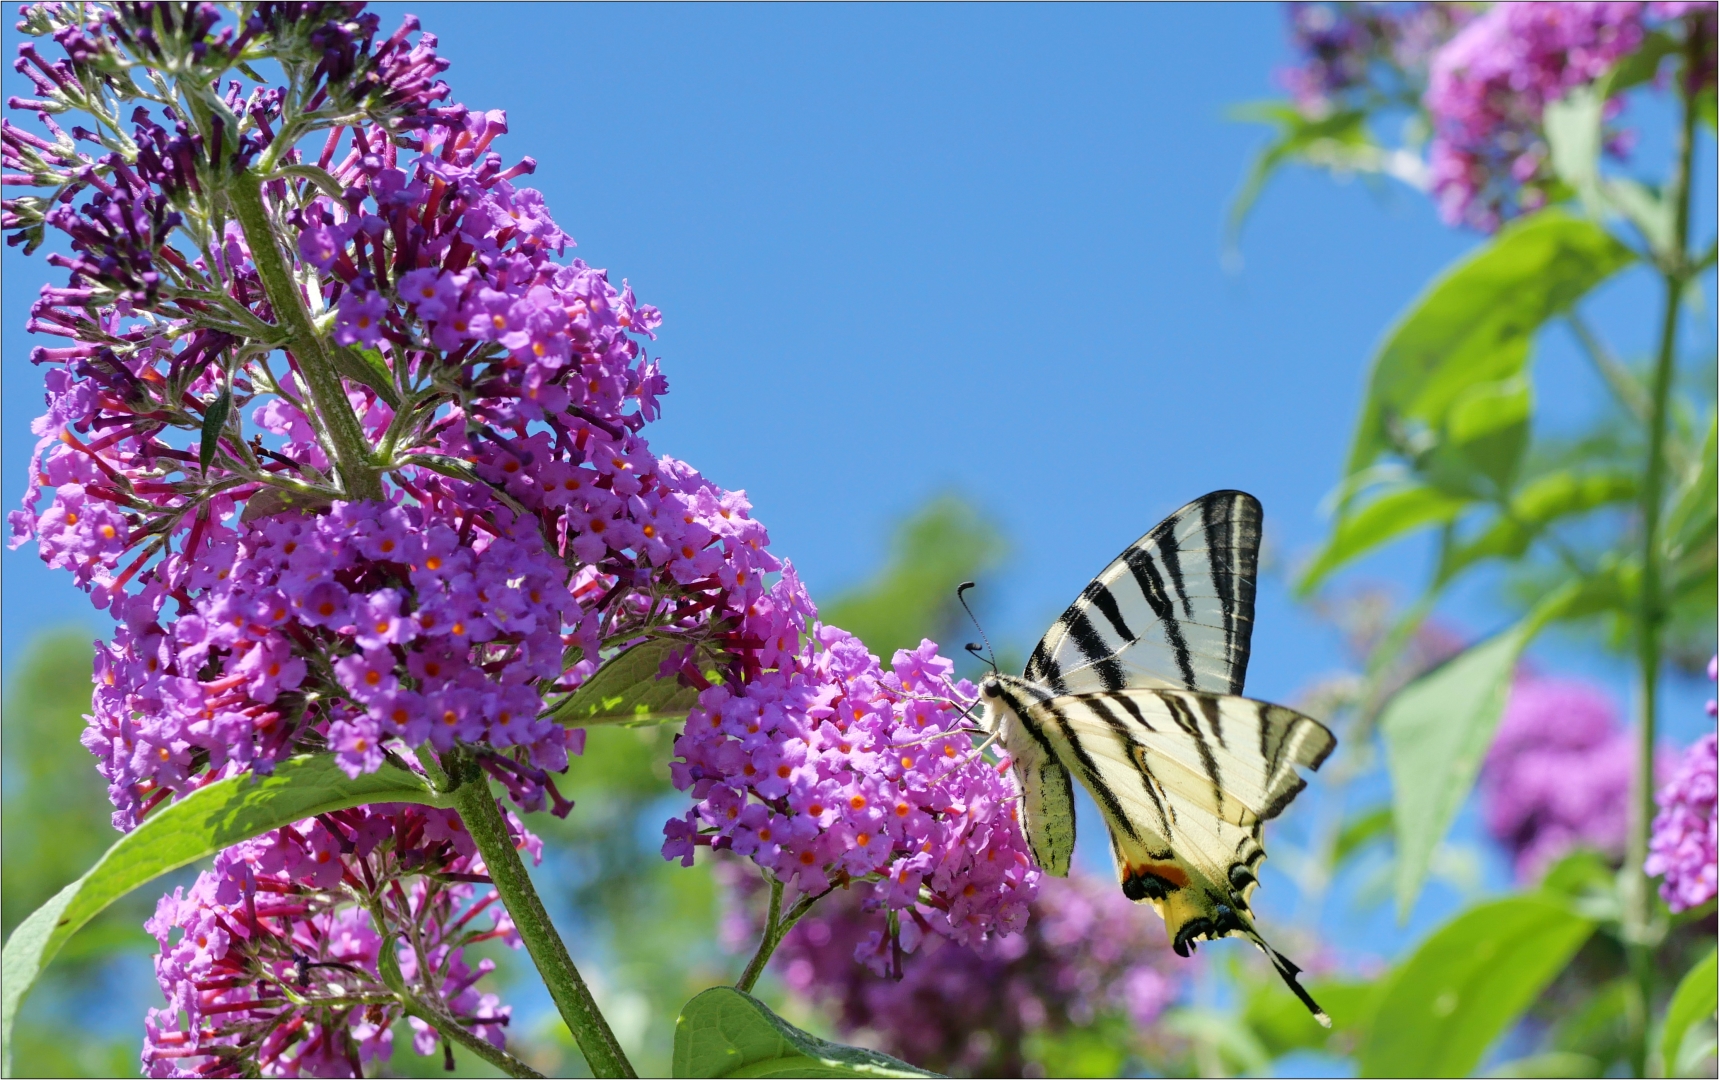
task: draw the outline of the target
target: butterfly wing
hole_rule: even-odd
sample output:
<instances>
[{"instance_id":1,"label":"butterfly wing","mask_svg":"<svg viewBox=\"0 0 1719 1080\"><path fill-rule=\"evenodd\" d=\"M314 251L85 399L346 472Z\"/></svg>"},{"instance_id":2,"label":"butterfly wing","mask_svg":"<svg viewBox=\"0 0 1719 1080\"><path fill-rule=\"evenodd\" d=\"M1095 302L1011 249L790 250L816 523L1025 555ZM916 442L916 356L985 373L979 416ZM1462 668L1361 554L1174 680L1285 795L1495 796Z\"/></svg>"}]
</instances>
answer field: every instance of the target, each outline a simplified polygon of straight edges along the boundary
<instances>
[{"instance_id":1,"label":"butterfly wing","mask_svg":"<svg viewBox=\"0 0 1719 1080\"><path fill-rule=\"evenodd\" d=\"M1070 776L1066 768L1061 764L1051 743L1028 727L1015 712L1006 712L1002 717L1004 745L1010 748L1011 763L1020 788L1021 824L1035 862L1048 873L1060 877L1067 876L1075 843L1075 817Z\"/></svg>"},{"instance_id":2,"label":"butterfly wing","mask_svg":"<svg viewBox=\"0 0 1719 1080\"><path fill-rule=\"evenodd\" d=\"M1021 727L1051 750L1088 788L1106 818L1119 877L1130 900L1150 902L1163 918L1176 951L1185 955L1197 940L1240 934L1266 952L1287 983L1318 1017L1323 1015L1294 978L1299 969L1268 944L1255 928L1249 902L1265 852L1260 839L1263 822L1277 816L1305 785L1298 768L1318 769L1336 742L1319 722L1287 708L1239 697L1172 690L1122 690L1019 700Z\"/></svg>"},{"instance_id":3,"label":"butterfly wing","mask_svg":"<svg viewBox=\"0 0 1719 1080\"><path fill-rule=\"evenodd\" d=\"M1035 648L1024 677L1061 693L1153 686L1236 694L1242 691L1250 647L1262 513L1259 502L1244 492L1225 490L1203 496L1170 515L1118 556L1063 613Z\"/></svg>"}]
</instances>

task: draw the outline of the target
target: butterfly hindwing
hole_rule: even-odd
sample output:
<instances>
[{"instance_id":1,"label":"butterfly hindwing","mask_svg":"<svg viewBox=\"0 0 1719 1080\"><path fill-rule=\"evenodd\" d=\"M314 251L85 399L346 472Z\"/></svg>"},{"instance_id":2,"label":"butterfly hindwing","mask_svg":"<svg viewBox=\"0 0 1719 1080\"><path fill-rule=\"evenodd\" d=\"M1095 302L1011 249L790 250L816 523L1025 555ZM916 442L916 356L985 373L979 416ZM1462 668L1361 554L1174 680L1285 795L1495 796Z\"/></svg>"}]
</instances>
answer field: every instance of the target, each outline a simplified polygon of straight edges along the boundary
<instances>
[{"instance_id":1,"label":"butterfly hindwing","mask_svg":"<svg viewBox=\"0 0 1719 1080\"><path fill-rule=\"evenodd\" d=\"M1031 761L1052 756L1083 782L1104 815L1122 888L1131 900L1150 903L1163 918L1176 951L1186 955L1197 941L1239 934L1265 952L1288 984L1318 1017L1324 1016L1295 979L1298 969L1264 940L1255 926L1249 902L1265 855L1261 840L1262 823L1279 814L1305 785L1299 768L1317 769L1335 745L1335 738L1317 721L1287 708L1235 696L1171 690L1143 689L1056 695L1024 680L995 678L985 682L1006 729L1032 745Z\"/></svg>"},{"instance_id":2,"label":"butterfly hindwing","mask_svg":"<svg viewBox=\"0 0 1719 1080\"><path fill-rule=\"evenodd\" d=\"M1166 518L1117 557L1060 616L1034 650L1024 677L1061 693L1140 686L1163 686L1234 694L1242 691L1250 648L1262 513L1258 500L1240 491L1217 491L1197 499Z\"/></svg>"}]
</instances>

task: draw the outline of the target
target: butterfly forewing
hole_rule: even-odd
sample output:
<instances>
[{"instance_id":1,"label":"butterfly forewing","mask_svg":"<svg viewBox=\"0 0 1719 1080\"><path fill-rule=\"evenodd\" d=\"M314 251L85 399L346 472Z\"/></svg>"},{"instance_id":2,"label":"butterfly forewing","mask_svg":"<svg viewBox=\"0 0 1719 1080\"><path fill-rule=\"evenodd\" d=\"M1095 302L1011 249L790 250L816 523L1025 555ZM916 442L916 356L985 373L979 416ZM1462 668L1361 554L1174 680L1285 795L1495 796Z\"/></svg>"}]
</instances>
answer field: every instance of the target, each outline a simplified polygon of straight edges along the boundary
<instances>
[{"instance_id":1,"label":"butterfly forewing","mask_svg":"<svg viewBox=\"0 0 1719 1080\"><path fill-rule=\"evenodd\" d=\"M1034 649L1024 677L1061 693L1154 686L1237 694L1243 687L1250 647L1262 513L1258 501L1242 491L1222 491L1210 493L1176 511L1121 554L1073 602Z\"/></svg>"}]
</instances>

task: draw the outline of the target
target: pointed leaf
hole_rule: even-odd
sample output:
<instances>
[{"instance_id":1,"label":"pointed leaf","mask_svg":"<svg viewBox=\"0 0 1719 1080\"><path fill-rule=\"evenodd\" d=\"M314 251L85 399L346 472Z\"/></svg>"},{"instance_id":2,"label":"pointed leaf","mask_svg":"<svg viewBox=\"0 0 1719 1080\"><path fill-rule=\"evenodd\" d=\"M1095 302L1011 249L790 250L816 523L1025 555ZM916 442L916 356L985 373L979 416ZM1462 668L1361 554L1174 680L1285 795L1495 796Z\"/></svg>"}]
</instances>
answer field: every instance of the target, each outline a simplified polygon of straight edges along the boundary
<instances>
[{"instance_id":1,"label":"pointed leaf","mask_svg":"<svg viewBox=\"0 0 1719 1080\"><path fill-rule=\"evenodd\" d=\"M112 846L84 876L69 885L20 923L6 942L0 967L0 1034L9 1049L13 1021L24 996L39 973L78 929L119 897L159 876L249 838L320 813L371 803L396 801L437 805L440 798L418 774L386 763L381 770L351 780L328 754L293 758L279 764L271 775L244 774L214 783L158 810Z\"/></svg>"},{"instance_id":2,"label":"pointed leaf","mask_svg":"<svg viewBox=\"0 0 1719 1080\"><path fill-rule=\"evenodd\" d=\"M204 472L208 470L218 449L218 445L231 410L232 398L230 390L223 390L209 406L205 414L201 430L199 457L201 468Z\"/></svg>"},{"instance_id":3,"label":"pointed leaf","mask_svg":"<svg viewBox=\"0 0 1719 1080\"><path fill-rule=\"evenodd\" d=\"M1510 500L1510 514L1500 516L1475 537L1454 547L1440 568L1440 580L1448 580L1464 568L1488 557L1514 558L1524 553L1532 541L1549 525L1558 520L1636 498L1638 479L1631 473L1590 473L1558 472L1523 483Z\"/></svg>"},{"instance_id":4,"label":"pointed leaf","mask_svg":"<svg viewBox=\"0 0 1719 1080\"><path fill-rule=\"evenodd\" d=\"M1687 1035L1693 1026L1705 1022L1711 1027L1719 1006L1719 959L1711 949L1681 980L1668 1007L1661 1040L1661 1051L1665 1075L1672 1076L1680 1075L1681 1055Z\"/></svg>"},{"instance_id":5,"label":"pointed leaf","mask_svg":"<svg viewBox=\"0 0 1719 1080\"><path fill-rule=\"evenodd\" d=\"M1405 919L1423 885L1435 851L1470 791L1504 708L1514 667L1524 647L1547 622L1559 616L1578 594L1579 587L1573 583L1548 596L1514 627L1470 648L1401 689L1383 708L1379 722L1392 781L1397 850L1397 893L1399 916Z\"/></svg>"},{"instance_id":6,"label":"pointed leaf","mask_svg":"<svg viewBox=\"0 0 1719 1080\"><path fill-rule=\"evenodd\" d=\"M1429 486L1415 484L1391 488L1360 507L1339 517L1329 539L1297 581L1296 588L1303 595L1311 592L1330 573L1347 563L1386 543L1428 526L1444 524L1454 519L1472 501L1466 497L1445 492Z\"/></svg>"},{"instance_id":7,"label":"pointed leaf","mask_svg":"<svg viewBox=\"0 0 1719 1080\"><path fill-rule=\"evenodd\" d=\"M716 987L698 994L686 1005L677 1021L674 1042L672 1076L677 1077L915 1077L937 1076L879 1052L827 1042L794 1027L752 996L729 987Z\"/></svg>"},{"instance_id":8,"label":"pointed leaf","mask_svg":"<svg viewBox=\"0 0 1719 1080\"><path fill-rule=\"evenodd\" d=\"M680 683L675 677L659 677L663 660L672 652L686 649L686 643L669 637L649 638L607 661L572 694L550 709L548 717L566 725L622 724L633 725L680 721L697 704L698 688Z\"/></svg>"},{"instance_id":9,"label":"pointed leaf","mask_svg":"<svg viewBox=\"0 0 1719 1080\"><path fill-rule=\"evenodd\" d=\"M1385 452L1400 448L1415 428L1439 429L1450 406L1469 385L1512 378L1523 371L1532 337L1549 318L1564 311L1600 283L1635 260L1632 252L1597 223L1549 209L1506 226L1493 240L1446 271L1410 307L1387 334L1373 361L1366 402L1345 470L1350 474L1365 468Z\"/></svg>"},{"instance_id":10,"label":"pointed leaf","mask_svg":"<svg viewBox=\"0 0 1719 1080\"><path fill-rule=\"evenodd\" d=\"M1544 112L1543 121L1554 173L1578 195L1591 214L1599 208L1599 158L1602 147L1603 114L1605 102L1590 86L1573 88L1557 101L1548 103Z\"/></svg>"},{"instance_id":11,"label":"pointed leaf","mask_svg":"<svg viewBox=\"0 0 1719 1080\"><path fill-rule=\"evenodd\" d=\"M1359 1074L1363 1077L1417 1076L1450 1077L1470 1075L1491 1043L1518 1018L1591 935L1595 924L1558 900L1542 896L1519 896L1482 904L1463 913L1434 933L1386 982L1376 1013L1389 1021L1371 1025L1359 1053Z\"/></svg>"}]
</instances>

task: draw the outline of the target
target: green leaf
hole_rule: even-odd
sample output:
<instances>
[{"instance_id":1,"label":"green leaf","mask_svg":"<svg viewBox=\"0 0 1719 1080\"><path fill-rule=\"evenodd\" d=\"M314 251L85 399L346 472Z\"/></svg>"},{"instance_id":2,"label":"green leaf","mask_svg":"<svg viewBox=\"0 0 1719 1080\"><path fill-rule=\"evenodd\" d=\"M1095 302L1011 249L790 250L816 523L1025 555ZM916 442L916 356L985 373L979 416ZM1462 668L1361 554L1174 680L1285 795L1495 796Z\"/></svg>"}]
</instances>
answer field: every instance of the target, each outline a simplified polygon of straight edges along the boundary
<instances>
[{"instance_id":1,"label":"green leaf","mask_svg":"<svg viewBox=\"0 0 1719 1080\"><path fill-rule=\"evenodd\" d=\"M0 970L0 1034L9 1048L12 1026L23 997L42 970L80 927L118 898L157 877L248 838L321 813L369 803L408 802L439 805L439 797L419 775L386 763L377 773L348 778L330 755L300 756L279 764L271 775L244 774L211 784L160 809L112 846L84 876L71 883L20 923L5 944Z\"/></svg>"},{"instance_id":2,"label":"green leaf","mask_svg":"<svg viewBox=\"0 0 1719 1080\"><path fill-rule=\"evenodd\" d=\"M1706 435L1700 450L1698 462L1676 494L1666 518L1664 557L1671 568L1673 581L1698 580L1712 573L1716 559L1716 540L1719 536L1719 462L1715 462L1719 439L1719 416L1710 417Z\"/></svg>"},{"instance_id":3,"label":"green leaf","mask_svg":"<svg viewBox=\"0 0 1719 1080\"><path fill-rule=\"evenodd\" d=\"M241 514L241 521L248 522L290 511L317 512L331 504L332 500L317 493L308 493L288 490L280 487L269 486L258 489L246 500L244 509Z\"/></svg>"},{"instance_id":4,"label":"green leaf","mask_svg":"<svg viewBox=\"0 0 1719 1080\"><path fill-rule=\"evenodd\" d=\"M1312 1018L1305 1005L1283 986L1280 980L1274 977L1262 983L1249 996L1244 1013L1244 1018L1258 1042L1272 1058L1298 1050L1323 1050L1332 1038L1342 1033L1351 1035L1363 1032L1372 1021L1379 987L1371 982L1325 980L1315 980L1308 983L1307 989L1332 1018L1333 1028L1326 1029Z\"/></svg>"},{"instance_id":5,"label":"green leaf","mask_svg":"<svg viewBox=\"0 0 1719 1080\"><path fill-rule=\"evenodd\" d=\"M1547 105L1543 115L1543 124L1550 150L1551 163L1556 176L1577 193L1591 213L1599 207L1599 167L1605 99L1596 94L1592 86L1572 88L1562 98Z\"/></svg>"},{"instance_id":6,"label":"green leaf","mask_svg":"<svg viewBox=\"0 0 1719 1080\"><path fill-rule=\"evenodd\" d=\"M1465 1076L1472 1072L1491 1043L1518 1018L1591 935L1595 924L1556 900L1538 896L1520 896L1484 903L1461 914L1436 932L1391 975L1380 997L1377 1015L1388 1021L1371 1025L1359 1053L1360 1077L1420 1076L1432 1077Z\"/></svg>"},{"instance_id":7,"label":"green leaf","mask_svg":"<svg viewBox=\"0 0 1719 1080\"><path fill-rule=\"evenodd\" d=\"M223 430L231 411L232 397L230 390L223 390L209 406L205 414L201 430L199 457L201 469L206 473L214 459Z\"/></svg>"},{"instance_id":8,"label":"green leaf","mask_svg":"<svg viewBox=\"0 0 1719 1080\"><path fill-rule=\"evenodd\" d=\"M1509 1078L1575 1078L1599 1076L1602 1062L1587 1055L1566 1051L1548 1051L1503 1063L1481 1075L1486 1077Z\"/></svg>"},{"instance_id":9,"label":"green leaf","mask_svg":"<svg viewBox=\"0 0 1719 1080\"><path fill-rule=\"evenodd\" d=\"M1675 209L1657 193L1637 180L1625 177L1608 177L1601 181L1601 189L1610 208L1622 214L1641 234L1655 253L1663 256L1671 252L1675 245Z\"/></svg>"},{"instance_id":10,"label":"green leaf","mask_svg":"<svg viewBox=\"0 0 1719 1080\"><path fill-rule=\"evenodd\" d=\"M1546 871L1539 884L1539 891L1574 901L1593 893L1615 891L1616 873L1604 857L1598 853L1587 849L1577 849L1562 858Z\"/></svg>"},{"instance_id":11,"label":"green leaf","mask_svg":"<svg viewBox=\"0 0 1719 1080\"><path fill-rule=\"evenodd\" d=\"M1635 499L1638 489L1638 479L1631 473L1579 473L1563 471L1536 478L1520 487L1508 502L1509 513L1502 513L1480 534L1451 548L1439 570L1440 581L1450 580L1459 571L1485 558L1515 558L1526 552L1531 542L1555 521Z\"/></svg>"},{"instance_id":12,"label":"green leaf","mask_svg":"<svg viewBox=\"0 0 1719 1080\"><path fill-rule=\"evenodd\" d=\"M1509 224L1490 242L1443 273L1408 309L1386 336L1373 361L1365 405L1345 471L1352 474L1372 464L1380 455L1392 450L1412 456L1417 432L1440 430L1451 406L1472 385L1509 379L1523 373L1533 335L1550 318L1566 310L1589 291L1634 260L1632 251L1595 222L1549 209Z\"/></svg>"},{"instance_id":13,"label":"green leaf","mask_svg":"<svg viewBox=\"0 0 1719 1080\"><path fill-rule=\"evenodd\" d=\"M1660 1049L1666 1076L1682 1075L1684 1045L1688 1032L1696 1023L1712 1022L1719 1007L1719 961L1711 949L1681 980L1669 1004L1662 1033Z\"/></svg>"},{"instance_id":14,"label":"green leaf","mask_svg":"<svg viewBox=\"0 0 1719 1080\"><path fill-rule=\"evenodd\" d=\"M1680 51L1680 42L1660 29L1649 33L1635 51L1623 58L1596 83L1596 97L1603 102L1625 91L1655 78L1664 58Z\"/></svg>"},{"instance_id":15,"label":"green leaf","mask_svg":"<svg viewBox=\"0 0 1719 1080\"><path fill-rule=\"evenodd\" d=\"M343 375L373 389L392 408L399 408L401 401L394 384L393 375L381 353L373 349L357 347L331 346L330 353L334 366Z\"/></svg>"},{"instance_id":16,"label":"green leaf","mask_svg":"<svg viewBox=\"0 0 1719 1080\"><path fill-rule=\"evenodd\" d=\"M1382 709L1379 724L1392 782L1397 853L1396 884L1399 916L1405 920L1424 883L1434 852L1470 791L1504 708L1514 667L1524 647L1545 624L1562 613L1580 591L1573 582L1551 594L1515 626L1467 650L1399 690Z\"/></svg>"},{"instance_id":17,"label":"green leaf","mask_svg":"<svg viewBox=\"0 0 1719 1080\"><path fill-rule=\"evenodd\" d=\"M682 684L675 678L659 678L662 661L672 651L686 648L686 643L670 637L648 638L607 661L572 694L558 703L546 714L550 719L572 726L603 724L639 725L683 720L698 701L698 688Z\"/></svg>"},{"instance_id":18,"label":"green leaf","mask_svg":"<svg viewBox=\"0 0 1719 1080\"><path fill-rule=\"evenodd\" d=\"M1387 805L1378 807L1345 823L1336 840L1332 856L1333 865L1340 864L1356 852L1377 840L1387 838L1392 832L1394 819L1391 807Z\"/></svg>"},{"instance_id":19,"label":"green leaf","mask_svg":"<svg viewBox=\"0 0 1719 1080\"><path fill-rule=\"evenodd\" d=\"M698 994L683 1008L675 1027L672 1073L673 1077L921 1077L937 1075L874 1051L827 1042L792 1026L754 997L729 987L715 987Z\"/></svg>"},{"instance_id":20,"label":"green leaf","mask_svg":"<svg viewBox=\"0 0 1719 1080\"><path fill-rule=\"evenodd\" d=\"M1265 101L1236 106L1230 113L1230 119L1268 124L1276 129L1274 138L1256 155L1230 208L1226 230L1227 246L1233 249L1248 215L1271 177L1284 165L1298 160L1323 167L1345 167L1354 171L1378 171L1383 155L1367 131L1364 111L1343 111L1312 120L1289 102Z\"/></svg>"},{"instance_id":21,"label":"green leaf","mask_svg":"<svg viewBox=\"0 0 1719 1080\"><path fill-rule=\"evenodd\" d=\"M1359 508L1340 516L1329 539L1299 578L1296 587L1301 595L1309 594L1334 570L1381 545L1428 526L1445 524L1461 513L1471 500L1426 486L1415 484L1395 487L1372 499Z\"/></svg>"},{"instance_id":22,"label":"green leaf","mask_svg":"<svg viewBox=\"0 0 1719 1080\"><path fill-rule=\"evenodd\" d=\"M1435 485L1454 494L1484 495L1509 491L1527 445L1533 406L1532 385L1526 377L1518 375L1512 378L1470 386L1453 401L1446 415L1442 437L1430 453L1416 464ZM1490 486L1476 486L1477 476L1490 481Z\"/></svg>"}]
</instances>

